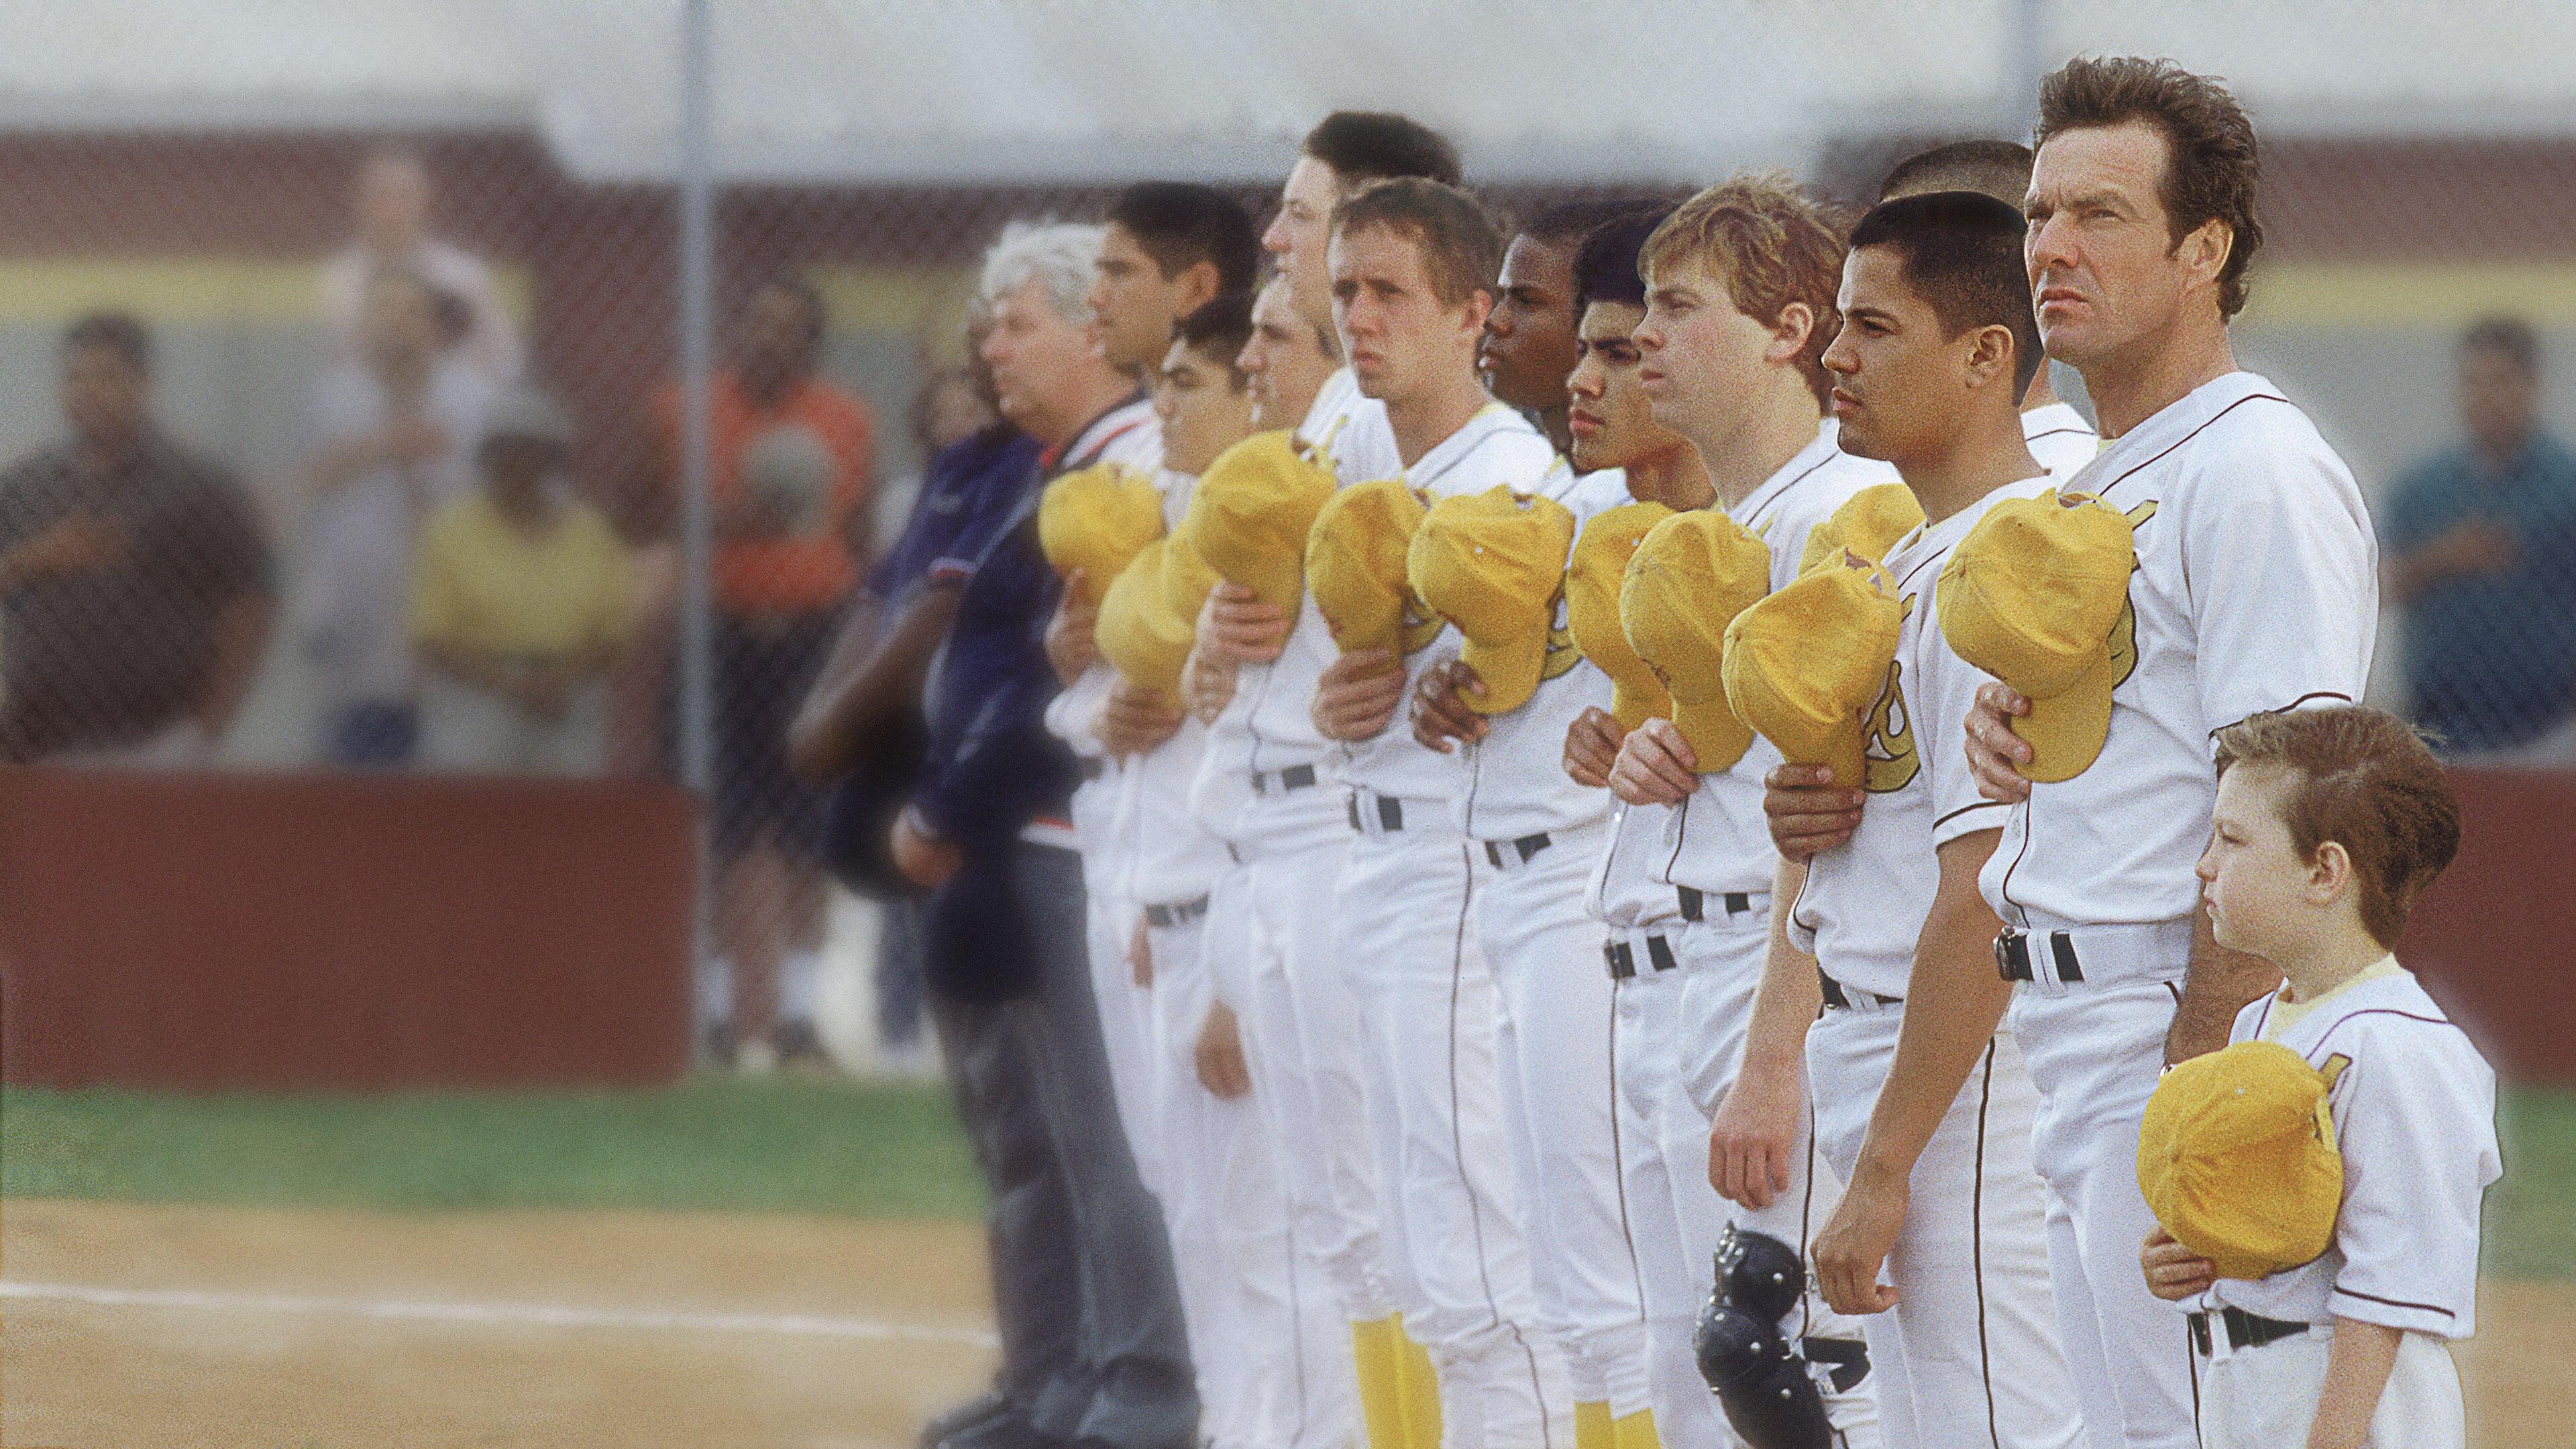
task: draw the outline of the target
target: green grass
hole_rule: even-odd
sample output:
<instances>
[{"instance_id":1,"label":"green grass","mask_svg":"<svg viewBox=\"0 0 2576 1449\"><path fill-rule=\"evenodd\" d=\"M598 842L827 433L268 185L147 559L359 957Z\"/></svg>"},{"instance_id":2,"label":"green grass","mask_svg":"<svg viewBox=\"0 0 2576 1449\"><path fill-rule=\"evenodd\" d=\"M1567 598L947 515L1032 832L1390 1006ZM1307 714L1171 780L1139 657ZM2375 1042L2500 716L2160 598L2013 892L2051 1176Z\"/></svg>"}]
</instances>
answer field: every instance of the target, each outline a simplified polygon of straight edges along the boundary
<instances>
[{"instance_id":1,"label":"green grass","mask_svg":"<svg viewBox=\"0 0 2576 1449\"><path fill-rule=\"evenodd\" d=\"M28 1196L399 1208L610 1207L811 1212L855 1216L967 1216L979 1210L981 1191L943 1089L931 1086L703 1079L655 1092L423 1093L384 1096L172 1095L111 1091L0 1091L0 1193ZM2507 1093L2501 1114L2507 1177L2488 1197L2485 1220L2489 1271L2520 1277L2576 1277L2576 1091L2523 1088Z\"/></svg>"},{"instance_id":2,"label":"green grass","mask_svg":"<svg viewBox=\"0 0 2576 1449\"><path fill-rule=\"evenodd\" d=\"M944 1089L937 1086L708 1079L650 1092L439 1092L373 1096L232 1094L206 1096L13 1088L0 1092L0 1193L22 1196L410 1209L564 1207L779 1211L862 1216L957 1217L980 1211L980 1186Z\"/></svg>"}]
</instances>

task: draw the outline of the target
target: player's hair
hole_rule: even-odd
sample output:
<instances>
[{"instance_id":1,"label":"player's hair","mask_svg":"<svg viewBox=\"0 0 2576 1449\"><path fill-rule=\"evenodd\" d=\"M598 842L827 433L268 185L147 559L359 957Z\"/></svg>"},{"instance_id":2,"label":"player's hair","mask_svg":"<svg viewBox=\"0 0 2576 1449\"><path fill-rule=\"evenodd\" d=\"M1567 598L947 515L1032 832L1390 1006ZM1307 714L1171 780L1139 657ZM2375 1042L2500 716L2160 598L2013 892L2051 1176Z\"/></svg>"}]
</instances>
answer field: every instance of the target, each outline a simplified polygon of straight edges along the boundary
<instances>
[{"instance_id":1,"label":"player's hair","mask_svg":"<svg viewBox=\"0 0 2576 1449\"><path fill-rule=\"evenodd\" d=\"M1519 234L1555 248L1577 248L1590 234L1617 219L1645 211L1669 213L1671 202L1646 198L1558 202L1539 211L1517 229Z\"/></svg>"},{"instance_id":2,"label":"player's hair","mask_svg":"<svg viewBox=\"0 0 2576 1449\"><path fill-rule=\"evenodd\" d=\"M2539 343L2536 331L2529 322L2519 317L2496 315L2478 319L2465 328L2458 341L2458 350L2463 353L2478 351L2490 352L2503 357L2527 375L2536 376L2539 369Z\"/></svg>"},{"instance_id":3,"label":"player's hair","mask_svg":"<svg viewBox=\"0 0 2576 1449\"><path fill-rule=\"evenodd\" d=\"M1595 300L1643 307L1647 297L1639 257L1647 240L1674 210L1669 204L1656 204L1622 214L1596 227L1584 239L1572 263L1577 312Z\"/></svg>"},{"instance_id":4,"label":"player's hair","mask_svg":"<svg viewBox=\"0 0 2576 1449\"><path fill-rule=\"evenodd\" d=\"M1930 305L1947 335L1955 338L1973 328L2000 325L2010 330L2014 348L2015 399L2021 398L2044 358L2023 256L2026 222L2016 207L1978 191L1942 191L1907 196L1880 203L1855 224L1849 248L1887 247L1898 255L1905 284Z\"/></svg>"},{"instance_id":5,"label":"player's hair","mask_svg":"<svg viewBox=\"0 0 2576 1449\"><path fill-rule=\"evenodd\" d=\"M101 347L114 351L137 372L150 373L152 360L152 346L149 331L137 316L121 310L99 310L82 315L69 324L61 335L60 349L65 354L92 347Z\"/></svg>"},{"instance_id":6,"label":"player's hair","mask_svg":"<svg viewBox=\"0 0 2576 1449\"><path fill-rule=\"evenodd\" d=\"M1328 317L1320 321L1307 317L1292 307L1288 309L1291 315L1307 326L1320 353L1337 364L1342 360L1340 340ZM1274 273L1264 279L1261 289L1252 294L1252 303L1257 306L1260 293L1272 285L1281 283L1282 279Z\"/></svg>"},{"instance_id":7,"label":"player's hair","mask_svg":"<svg viewBox=\"0 0 2576 1449\"><path fill-rule=\"evenodd\" d=\"M2255 211L2260 168L2255 129L2245 109L2219 80L2187 71L2176 62L2132 57L2077 57L2042 81L2038 144L2070 130L2112 127L2136 120L2150 125L2165 138L2169 152L2158 190L2174 244L2213 218L2230 229L2229 253L2218 277L2218 304L2222 318L2233 317L2246 302L2245 272L2262 244L2263 232Z\"/></svg>"},{"instance_id":8,"label":"player's hair","mask_svg":"<svg viewBox=\"0 0 2576 1449\"><path fill-rule=\"evenodd\" d=\"M1252 334L1252 297L1248 293L1230 292L1219 295L1173 323L1173 339L1226 367L1235 390L1242 391L1249 381L1236 362Z\"/></svg>"},{"instance_id":9,"label":"player's hair","mask_svg":"<svg viewBox=\"0 0 2576 1449\"><path fill-rule=\"evenodd\" d=\"M2300 859L2312 862L2323 842L2339 843L2353 861L2361 923L2379 945L2393 948L2416 898L2454 859L2460 840L2460 811L2441 765L2415 727L2383 711L2355 705L2257 714L2217 732L2217 772L2244 765L2276 767L2292 775L2281 813Z\"/></svg>"},{"instance_id":10,"label":"player's hair","mask_svg":"<svg viewBox=\"0 0 2576 1449\"><path fill-rule=\"evenodd\" d=\"M2028 191L2034 156L2031 148L2008 140L1968 139L1933 146L1900 160L1881 181L1877 194L1881 202L1911 195L1942 191L1979 191L2019 207Z\"/></svg>"},{"instance_id":11,"label":"player's hair","mask_svg":"<svg viewBox=\"0 0 2576 1449\"><path fill-rule=\"evenodd\" d=\"M1104 220L1125 230L1154 262L1166 281L1204 261L1216 271L1219 293L1246 291L1254 285L1260 260L1259 232L1248 209L1235 197L1217 188L1195 183L1152 181L1128 186L1112 203Z\"/></svg>"},{"instance_id":12,"label":"player's hair","mask_svg":"<svg viewBox=\"0 0 2576 1449\"><path fill-rule=\"evenodd\" d=\"M1383 227L1411 240L1420 249L1433 294L1445 306L1463 306L1477 291L1493 292L1506 242L1499 223L1479 199L1454 186L1421 177L1398 177L1371 182L1343 200L1334 211L1331 227L1336 235L1369 227Z\"/></svg>"},{"instance_id":13,"label":"player's hair","mask_svg":"<svg viewBox=\"0 0 2576 1449\"><path fill-rule=\"evenodd\" d=\"M1093 315L1088 299L1101 241L1100 227L1072 223L1015 221L1008 224L984 255L976 296L988 306L995 306L1032 280L1040 283L1058 316L1077 324L1089 324Z\"/></svg>"},{"instance_id":14,"label":"player's hair","mask_svg":"<svg viewBox=\"0 0 2576 1449\"><path fill-rule=\"evenodd\" d=\"M1317 124L1304 140L1301 152L1330 168L1346 194L1368 180L1419 176L1453 187L1461 184L1462 168L1456 147L1437 131L1397 112L1336 111Z\"/></svg>"},{"instance_id":15,"label":"player's hair","mask_svg":"<svg viewBox=\"0 0 2576 1449\"><path fill-rule=\"evenodd\" d=\"M1790 304L1804 304L1814 318L1796 364L1821 405L1830 394L1831 380L1819 360L1841 325L1836 299L1845 251L1842 220L1780 172L1738 176L1704 190L1682 203L1648 238L1641 252L1640 270L1650 278L1686 261L1695 261L1724 286L1735 309L1765 326L1776 325Z\"/></svg>"}]
</instances>

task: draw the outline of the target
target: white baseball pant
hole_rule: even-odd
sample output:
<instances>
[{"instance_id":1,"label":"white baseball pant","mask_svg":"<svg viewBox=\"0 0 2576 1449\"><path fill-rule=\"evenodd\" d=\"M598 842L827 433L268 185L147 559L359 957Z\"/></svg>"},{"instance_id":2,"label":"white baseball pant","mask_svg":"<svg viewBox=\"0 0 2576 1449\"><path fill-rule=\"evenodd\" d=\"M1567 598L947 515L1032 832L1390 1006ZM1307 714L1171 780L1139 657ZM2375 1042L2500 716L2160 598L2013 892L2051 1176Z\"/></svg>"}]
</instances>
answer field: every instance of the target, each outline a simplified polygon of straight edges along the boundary
<instances>
[{"instance_id":1,"label":"white baseball pant","mask_svg":"<svg viewBox=\"0 0 2576 1449\"><path fill-rule=\"evenodd\" d=\"M2070 1449L2083 1437L2077 1399L2063 1365L2049 1283L2045 1191L2031 1164L2028 1145L2038 1098L2011 1037L1998 1033L1926 1146L1912 1173L1907 1216L1884 1272L1900 1296L1895 1309L1862 1319L1874 1365L1901 1358L1904 1374L1887 1376L1878 1388L1888 1449ZM1845 1178L1855 1167L1874 1105L1894 1058L1903 1007L1853 991L1850 1006L1826 1009L1809 1034L1808 1053L1817 1142L1826 1160Z\"/></svg>"},{"instance_id":2,"label":"white baseball pant","mask_svg":"<svg viewBox=\"0 0 2576 1449\"><path fill-rule=\"evenodd\" d=\"M1211 1449L1320 1449L1337 1444L1350 1427L1346 1332L1313 1265L1298 1261L1289 1233L1286 1201L1268 1137L1252 1099L1221 1100L1200 1083L1195 1060L1199 1033L1218 997L1204 954L1210 942L1242 942L1247 929L1240 870L1211 894L1207 915L1149 930L1159 1107L1167 1172L1163 1196L1204 1413L1203 1430ZM1338 1415L1323 1388L1338 1374L1344 1382Z\"/></svg>"},{"instance_id":3,"label":"white baseball pant","mask_svg":"<svg viewBox=\"0 0 2576 1449\"><path fill-rule=\"evenodd\" d=\"M1790 1244L1804 1257L1811 1234L1823 1225L1840 1193L1840 1178L1817 1158L1811 1134L1801 1125L1789 1187L1761 1210L1725 1202L1710 1183L1710 1134L1713 1118L1738 1070L1769 939L1767 895L1706 897L1703 920L1613 935L1635 974L1617 982L1617 1048L1623 1176L1646 1278L1657 1428L1665 1446L1731 1445L1737 1442L1698 1368L1692 1333L1714 1285L1714 1253L1728 1223ZM1866 1378L1848 1391L1827 1394L1827 1413L1845 1449L1873 1449L1879 1442L1876 1383ZM1861 1339L1861 1324L1830 1309L1811 1287L1782 1331L1794 1337Z\"/></svg>"},{"instance_id":4,"label":"white baseball pant","mask_svg":"<svg viewBox=\"0 0 2576 1449\"><path fill-rule=\"evenodd\" d=\"M1109 774L1087 782L1075 791L1069 813L1079 845L1085 897L1085 950L1109 1068L1113 1099L1141 1180L1149 1191L1160 1193L1162 1132L1152 1115L1156 1070L1149 999L1135 984L1127 956L1141 908L1127 892L1130 853L1123 849L1119 829L1123 780Z\"/></svg>"},{"instance_id":5,"label":"white baseball pant","mask_svg":"<svg viewBox=\"0 0 2576 1449\"><path fill-rule=\"evenodd\" d=\"M1396 1260L1383 1243L1373 1138L1369 1130L1364 1049L1346 964L1333 956L1336 891L1350 836L1339 800L1319 785L1253 802L1238 849L1248 866L1246 895L1257 955L1238 1009L1245 1033L1248 1065L1288 1191L1298 1247L1324 1268L1343 1318L1354 1323L1386 1318L1397 1312Z\"/></svg>"},{"instance_id":6,"label":"white baseball pant","mask_svg":"<svg viewBox=\"0 0 2576 1449\"><path fill-rule=\"evenodd\" d=\"M1498 1003L1494 977L1471 937L1471 903L1481 876L1479 848L1457 831L1450 809L1435 802L1402 802L1391 818L1372 799L1345 863L1338 894L1336 958L1347 964L1363 1033L1389 1240L1403 1244L1410 1270L1398 1289L1408 1335L1427 1350L1438 1371L1446 1449L1508 1449L1570 1442L1570 1411L1558 1349L1540 1326L1518 1192L1512 1178L1496 1049Z\"/></svg>"},{"instance_id":7,"label":"white baseball pant","mask_svg":"<svg viewBox=\"0 0 2576 1449\"><path fill-rule=\"evenodd\" d=\"M2213 1336L2213 1349L2200 1373L2200 1443L2204 1449L2290 1449L2307 1444L2327 1368L2332 1329L2322 1324L2305 1334L2246 1349L2229 1349L2222 1332ZM2444 1342L2422 1333L2406 1332L2366 1434L2364 1449L2462 1449L2466 1442L2463 1395L2456 1368Z\"/></svg>"},{"instance_id":8,"label":"white baseball pant","mask_svg":"<svg viewBox=\"0 0 2576 1449\"><path fill-rule=\"evenodd\" d=\"M1563 1352L1572 1400L1608 1403L1614 1420L1653 1408L1643 1273L1628 1219L1616 1133L1616 1087L1612 1067L1613 992L1601 959L1602 925L1584 909L1587 887L1608 831L1603 824L1550 833L1549 843L1524 861L1511 845L1497 847L1501 862L1475 904L1477 936L1500 988L1504 1024L1498 1039L1505 1105L1540 1312Z\"/></svg>"},{"instance_id":9,"label":"white baseball pant","mask_svg":"<svg viewBox=\"0 0 2576 1449\"><path fill-rule=\"evenodd\" d=\"M2140 1120L2160 1072L2192 935L2188 919L2154 925L2079 930L2070 937L2084 980L2066 983L2051 969L2018 991L2007 1021L2042 1097L2032 1140L2034 1165L2063 1208L2049 1222L2049 1247L2063 1337L2088 1422L2117 1428L2109 1442L2130 1449L2192 1449L2197 1443L2192 1365L2186 1330L2170 1306L2148 1294L2138 1263L2139 1245L2156 1225L2135 1176Z\"/></svg>"}]
</instances>

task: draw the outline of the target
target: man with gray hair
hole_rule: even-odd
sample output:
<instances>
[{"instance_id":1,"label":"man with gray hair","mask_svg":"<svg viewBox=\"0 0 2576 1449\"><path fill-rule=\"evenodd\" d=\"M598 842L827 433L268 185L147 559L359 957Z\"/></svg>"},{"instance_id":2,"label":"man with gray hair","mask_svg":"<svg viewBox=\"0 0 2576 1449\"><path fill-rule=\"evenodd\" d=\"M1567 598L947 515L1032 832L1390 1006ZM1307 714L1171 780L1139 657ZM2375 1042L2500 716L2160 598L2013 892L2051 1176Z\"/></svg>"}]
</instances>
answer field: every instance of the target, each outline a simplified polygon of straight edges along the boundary
<instances>
[{"instance_id":1,"label":"man with gray hair","mask_svg":"<svg viewBox=\"0 0 2576 1449\"><path fill-rule=\"evenodd\" d=\"M1177 1449L1197 1442L1198 1411L1168 1240L1116 1114L1101 1026L1084 953L1085 893L1068 814L1079 767L1043 721L1059 683L1041 641L1062 589L1037 544L1035 504L1046 479L1105 460L1151 468L1160 446L1147 403L1096 348L1088 302L1101 235L1095 226L1012 225L986 256L980 293L992 319L979 353L992 372L1002 414L1043 446L1037 467L974 505L994 525L964 530L983 545L959 563L957 606L924 702L930 741L920 782L890 831L890 857L910 884L930 893L923 909L925 973L959 1105L992 1182L992 1245L1003 1358L995 1395L937 1427L934 1442L956 1449L1000 1449L1068 1443L1119 1449Z\"/></svg>"}]
</instances>

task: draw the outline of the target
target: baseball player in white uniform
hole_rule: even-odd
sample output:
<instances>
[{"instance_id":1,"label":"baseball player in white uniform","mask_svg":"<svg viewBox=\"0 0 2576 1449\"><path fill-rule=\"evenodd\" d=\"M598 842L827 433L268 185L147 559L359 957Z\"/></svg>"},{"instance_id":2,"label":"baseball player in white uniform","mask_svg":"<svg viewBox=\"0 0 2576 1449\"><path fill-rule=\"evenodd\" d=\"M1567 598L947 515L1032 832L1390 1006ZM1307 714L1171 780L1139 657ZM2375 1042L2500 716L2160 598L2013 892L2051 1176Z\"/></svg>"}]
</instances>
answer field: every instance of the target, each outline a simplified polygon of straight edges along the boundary
<instances>
[{"instance_id":1,"label":"baseball player in white uniform","mask_svg":"<svg viewBox=\"0 0 2576 1449\"><path fill-rule=\"evenodd\" d=\"M2069 779L2023 779L2035 755L2014 724L2036 732L2028 691L1989 684L1967 724L1969 759L1988 795L2014 803L1981 888L2007 926L1997 945L2000 968L2022 984L2009 1020L2043 1100L2034 1138L2036 1164L2065 1211L2050 1223L2051 1262L2063 1333L2090 1423L2115 1422L2130 1449L2194 1442L2192 1377L2171 1316L2145 1292L2132 1248L2153 1226L2136 1180L2137 1121L2162 1064L2218 1046L2236 1009L2271 983L2271 969L2215 947L2199 914L2192 871L2214 799L2208 744L2215 731L2257 712L2355 699L2369 671L2377 609L2375 541L2354 479L2302 412L2264 379L2236 369L2225 324L2244 300L2243 270L2261 236L2251 214L2256 140L2243 112L2218 84L2158 61L2080 58L2043 86L2041 140L2028 203L2027 267L2048 352L2082 372L2107 444L2070 484L2131 518L2136 572L2110 642L2117 673L2095 758ZM2204 215L2168 213L2166 197L2209 197ZM2170 167L2199 172L2187 192L2161 181Z\"/></svg>"},{"instance_id":2,"label":"baseball player in white uniform","mask_svg":"<svg viewBox=\"0 0 2576 1449\"><path fill-rule=\"evenodd\" d=\"M1706 772L1678 720L1651 717L1622 740L1610 783L1630 813L1599 888L1615 942L1646 958L1621 985L1623 1026L1649 1048L1628 1058L1642 1070L1634 1100L1660 1120L1653 1134L1690 1266L1689 1295L1704 1296L1717 1278L1712 1257L1729 1220L1748 1244L1757 1234L1786 1261L1803 1261L1808 1237L1840 1189L1802 1131L1789 1154L1790 1184L1758 1206L1726 1210L1698 1188L1711 1180L1708 1130L1742 1050L1767 938L1774 859L1760 815L1761 774L1775 758L1759 740ZM1643 245L1646 310L1633 336L1654 421L1692 440L1709 473L1716 506L1764 549L1754 593L1790 582L1813 529L1858 492L1895 482L1886 466L1844 454L1819 414L1824 375L1816 361L1831 333L1840 233L1802 193L1763 179L1737 179L1694 196ZM1768 1336L1810 1346L1819 1365L1833 1361L1817 1416L1851 1443L1875 1443L1875 1413L1857 1326L1834 1318L1797 1274L1790 1301L1738 1305ZM1678 1323L1665 1312L1657 1359L1668 1398L1680 1396ZM1721 1404L1748 1443L1759 1430L1737 1419L1742 1402ZM1736 238L1769 233L1783 239L1775 249L1747 246ZM1642 902L1631 915L1615 904L1631 894ZM1698 641L1712 666L1715 636Z\"/></svg>"},{"instance_id":3,"label":"baseball player in white uniform","mask_svg":"<svg viewBox=\"0 0 2576 1449\"><path fill-rule=\"evenodd\" d=\"M1405 1331L1428 1349L1439 1373L1449 1443L1546 1444L1564 1435L1569 1373L1541 1335L1521 1196L1511 1176L1510 1095L1498 1074L1495 975L1478 949L1469 911L1488 869L1460 832L1457 808L1468 781L1458 762L1421 748L1393 718L1408 682L1436 658L1420 625L1373 643L1342 610L1349 582L1327 578L1369 553L1393 565L1407 540L1389 534L1425 504L1499 487L1530 491L1546 480L1554 450L1526 419L1487 396L1474 368L1502 238L1490 215L1466 193L1420 178L1376 182L1343 202L1329 251L1336 323L1360 386L1382 402L1398 451L1393 515L1371 509L1388 484L1343 475L1346 491L1318 518L1307 561L1316 619L1342 652L1322 674L1312 707L1319 731L1343 743L1337 768L1354 837L1337 891L1336 956L1347 964L1369 1067L1380 1167L1411 1269Z\"/></svg>"},{"instance_id":4,"label":"baseball player in white uniform","mask_svg":"<svg viewBox=\"0 0 2576 1449\"><path fill-rule=\"evenodd\" d=\"M1740 1078L1721 1120L1721 1177L1731 1195L1759 1189L1793 1123L1802 1040L1819 1141L1848 1186L1813 1246L1819 1288L1835 1307L1866 1315L1888 1444L2071 1446L2083 1432L2058 1344L2045 1241L2046 1200L2027 1147L2037 1094L2000 1022L2010 992L1991 970L1995 923L1975 884L2001 826L2002 807L1981 797L1963 759L1922 748L1962 722L1984 677L1957 659L1940 630L1935 592L1953 547L1993 505L2042 493L2050 481L2025 444L2018 400L2042 359L2018 260L2023 224L2012 206L1975 192L1934 192L1883 203L1855 227L1841 293L1843 329L1825 356L1844 448L1893 461L1920 508L1917 523L1877 551L1850 536L1794 588L1749 611L1729 637L1729 693L1748 722L1780 734L1778 699L1834 724L1822 737L1780 739L1790 764L1823 768L1867 801L1850 841L1780 870L1787 903Z\"/></svg>"},{"instance_id":5,"label":"baseball player in white uniform","mask_svg":"<svg viewBox=\"0 0 2576 1449\"><path fill-rule=\"evenodd\" d=\"M2312 1238L2259 1264L2212 1262L2174 1238L2201 1238L2217 1258L2233 1256L2227 1222L2209 1239L2181 1220L2148 1241L2141 1258L2152 1292L2188 1304L2201 1373L2201 1442L2212 1449L2276 1449L2289 1444L2454 1449L2466 1443L2460 1383L2445 1344L2472 1333L2482 1194L2500 1175L2493 1070L2391 953L2413 897L2450 861L2459 840L2459 815L2440 764L2408 725L2373 709L2331 708L2255 718L2221 732L2214 831L2199 871L2217 939L2283 967L2284 987L2241 1011L2230 1036L2296 1052L2273 1067L2323 1094L2332 1125L2320 1146L2312 1121L2286 1123L2292 1153L2340 1157L2340 1171L2314 1188L2316 1214L2332 1226L2320 1256ZM2239 1155L2232 1182L2208 1182L2225 1213L2228 1188L2278 1204L2281 1190ZM2243 1077L2232 1074L2208 1090L2241 1092Z\"/></svg>"}]
</instances>

